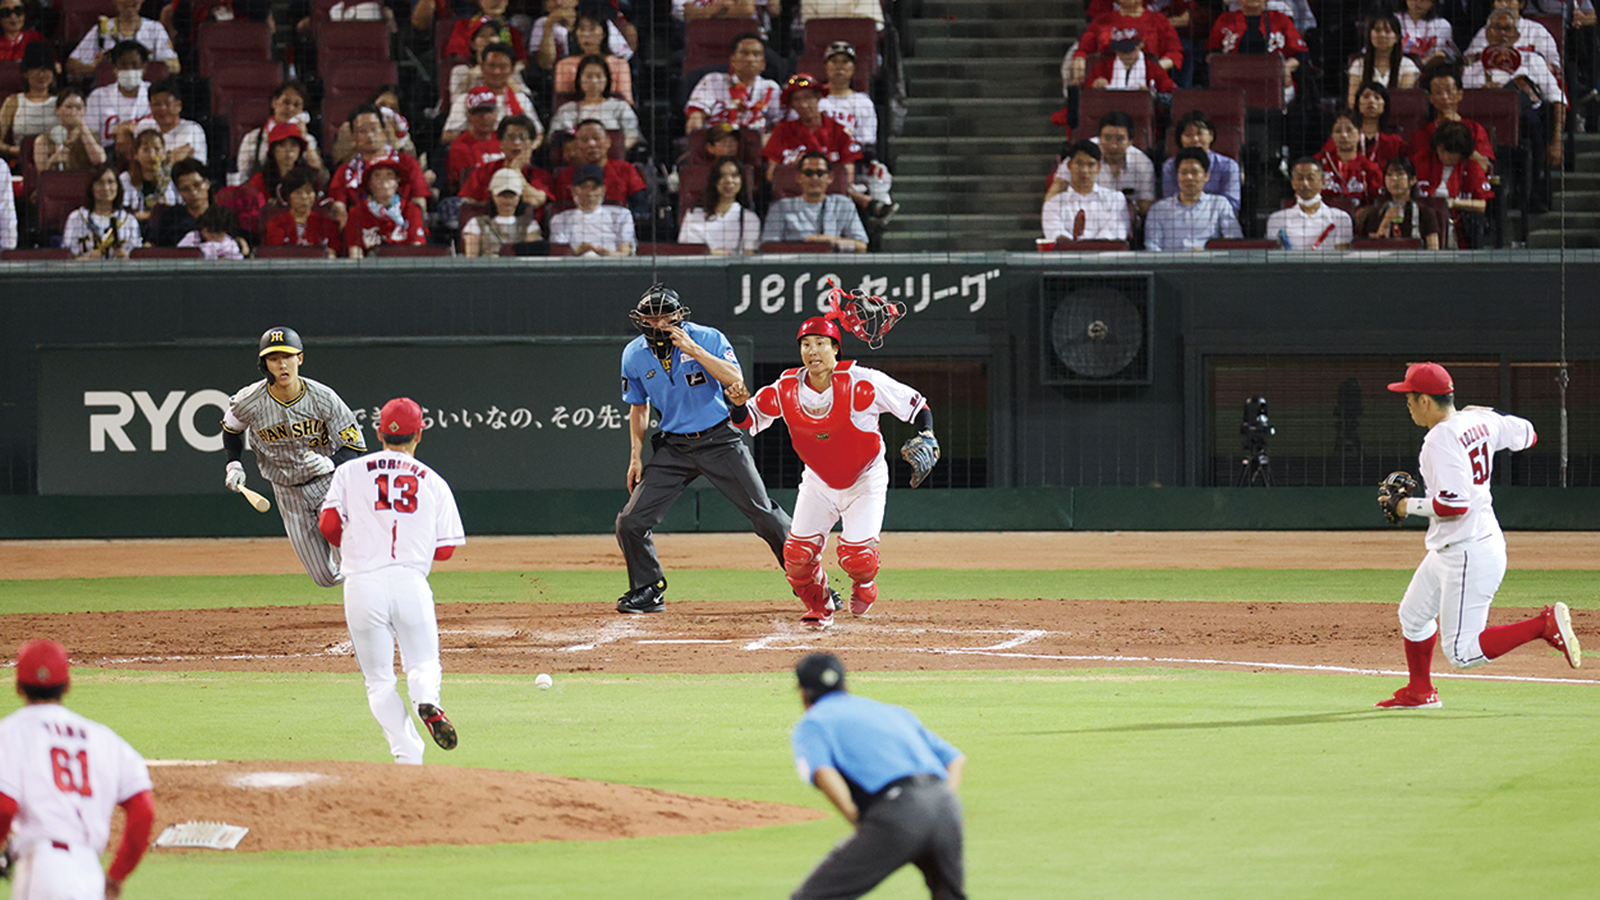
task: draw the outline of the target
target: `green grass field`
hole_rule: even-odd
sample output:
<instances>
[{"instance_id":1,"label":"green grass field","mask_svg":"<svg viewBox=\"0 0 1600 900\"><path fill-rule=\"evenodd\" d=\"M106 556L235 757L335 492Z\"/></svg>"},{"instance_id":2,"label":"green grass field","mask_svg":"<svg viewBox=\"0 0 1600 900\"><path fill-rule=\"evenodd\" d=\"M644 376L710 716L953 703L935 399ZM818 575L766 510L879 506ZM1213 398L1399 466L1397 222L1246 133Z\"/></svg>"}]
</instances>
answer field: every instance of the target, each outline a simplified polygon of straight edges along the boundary
<instances>
[{"instance_id":1,"label":"green grass field","mask_svg":"<svg viewBox=\"0 0 1600 900\"><path fill-rule=\"evenodd\" d=\"M851 679L857 693L908 706L966 752L969 893L983 898L1508 898L1597 895L1600 873L1592 848L1600 834L1600 728L1596 686L1453 680L1445 710L1391 714L1369 709L1395 679L1133 668L1058 671L858 672ZM787 675L560 675L553 691L534 691L530 677L446 674L445 697L464 740L453 754L429 753L430 764L546 772L685 792L826 807L821 795L795 778L786 740L800 709ZM697 837L371 851L151 854L129 882L126 898L575 898L602 900L784 898L847 827L836 816L825 821ZM348 674L179 673L78 669L70 706L115 727L149 758L384 760L385 754L354 669ZM1395 602L1409 572L1151 571L903 573L907 598L958 596ZM304 577L0 582L0 611L27 612L139 609L307 602ZM614 594L615 576L553 571L530 578L508 573L439 573L434 582L442 599L485 601L590 599ZM1533 606L1556 599L1593 609L1594 572L1511 572L1497 606ZM705 585L730 598L746 590L746 572L675 572L674 591ZM873 894L876 899L926 897L916 873L908 868ZM747 597L781 598L764 573L749 573ZM5 645L23 639L0 618Z\"/></svg>"}]
</instances>

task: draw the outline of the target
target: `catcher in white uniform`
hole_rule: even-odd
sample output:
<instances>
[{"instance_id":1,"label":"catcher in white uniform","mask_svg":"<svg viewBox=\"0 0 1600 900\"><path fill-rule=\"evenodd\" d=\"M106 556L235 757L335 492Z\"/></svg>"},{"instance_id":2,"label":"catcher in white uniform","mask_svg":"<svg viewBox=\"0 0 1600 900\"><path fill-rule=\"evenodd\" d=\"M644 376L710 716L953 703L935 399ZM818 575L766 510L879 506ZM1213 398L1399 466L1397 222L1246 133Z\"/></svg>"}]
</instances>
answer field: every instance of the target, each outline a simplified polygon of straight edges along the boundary
<instances>
[{"instance_id":1,"label":"catcher in white uniform","mask_svg":"<svg viewBox=\"0 0 1600 900\"><path fill-rule=\"evenodd\" d=\"M920 432L901 451L909 460L918 448L931 448L925 469L917 464L912 486L919 484L938 455L931 410L920 393L879 371L839 359L840 327L829 317L808 318L797 333L804 367L785 371L775 382L759 390L753 400L742 382L727 388L733 425L758 433L781 418L788 426L793 446L805 465L783 554L786 578L807 608L801 622L812 628L826 628L832 621L827 574L820 566L828 535L836 522L843 521L837 552L840 565L853 581L849 608L857 616L866 614L878 597L879 543L889 478L878 417L886 412L917 426Z\"/></svg>"},{"instance_id":2,"label":"catcher in white uniform","mask_svg":"<svg viewBox=\"0 0 1600 900\"><path fill-rule=\"evenodd\" d=\"M113 730L65 708L60 701L71 685L66 648L53 640L41 639L22 645L17 657L16 688L27 704L0 721L0 842L14 825L16 858L11 897L16 900L113 900L121 895L123 883L140 861L148 844L154 816L152 784L143 758ZM101 871L100 857L109 842L113 809L119 805L127 813L121 843L108 871Z\"/></svg>"},{"instance_id":3,"label":"catcher in white uniform","mask_svg":"<svg viewBox=\"0 0 1600 900\"><path fill-rule=\"evenodd\" d=\"M370 709L384 732L396 763L422 765L424 744L396 687L393 655L398 641L409 698L433 739L445 751L455 748L458 740L455 728L439 706L442 676L435 607L428 577L433 561L450 559L455 547L465 543L463 527L451 489L439 474L413 457L422 431L422 410L415 401L404 397L391 400L381 409L379 427L384 450L343 463L333 474L322 509L319 526L330 545L343 548L345 618L366 687Z\"/></svg>"},{"instance_id":4,"label":"catcher in white uniform","mask_svg":"<svg viewBox=\"0 0 1600 900\"><path fill-rule=\"evenodd\" d=\"M304 359L304 343L294 330L280 325L264 332L259 341L258 366L267 377L242 389L232 397L223 421L223 439L226 456L225 486L237 492L246 480L241 458L247 437L262 475L270 484L293 549L305 569L317 585L330 588L342 582L338 553L318 533L318 513L335 466L366 451L362 433L353 412L332 388L298 374Z\"/></svg>"},{"instance_id":5,"label":"catcher in white uniform","mask_svg":"<svg viewBox=\"0 0 1600 900\"><path fill-rule=\"evenodd\" d=\"M1380 487L1379 505L1392 522L1399 524L1410 514L1430 519L1425 544L1428 552L1408 586L1399 609L1410 683L1376 705L1381 708L1437 708L1442 705L1431 681L1431 662L1436 643L1453 666L1463 668L1480 665L1539 638L1561 652L1574 669L1581 664L1581 652L1566 603L1557 603L1525 621L1486 628L1489 609L1507 566L1505 539L1493 511L1490 485L1494 455L1499 450L1525 451L1538 441L1529 421L1485 407L1454 408L1452 378L1443 367L1431 362L1410 365L1403 381L1387 385L1390 391L1406 394L1407 407L1415 424L1428 429L1419 457L1420 472L1427 487L1426 497L1407 473L1392 473Z\"/></svg>"}]
</instances>

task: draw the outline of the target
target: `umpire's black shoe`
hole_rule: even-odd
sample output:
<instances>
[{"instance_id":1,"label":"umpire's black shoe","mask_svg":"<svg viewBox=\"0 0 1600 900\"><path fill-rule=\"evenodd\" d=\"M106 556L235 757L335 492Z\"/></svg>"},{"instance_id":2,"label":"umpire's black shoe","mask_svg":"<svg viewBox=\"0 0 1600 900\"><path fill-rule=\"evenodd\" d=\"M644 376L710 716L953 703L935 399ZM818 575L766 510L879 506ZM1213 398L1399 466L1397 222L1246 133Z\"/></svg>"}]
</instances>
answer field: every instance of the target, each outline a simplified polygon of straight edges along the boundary
<instances>
[{"instance_id":1,"label":"umpire's black shoe","mask_svg":"<svg viewBox=\"0 0 1600 900\"><path fill-rule=\"evenodd\" d=\"M838 591L830 587L828 590L829 596L829 610L836 611L843 609L845 605L845 601L840 595Z\"/></svg>"},{"instance_id":2,"label":"umpire's black shoe","mask_svg":"<svg viewBox=\"0 0 1600 900\"><path fill-rule=\"evenodd\" d=\"M663 579L654 583L630 590L617 601L617 611L624 614L655 613L664 611L664 592L667 585Z\"/></svg>"},{"instance_id":3,"label":"umpire's black shoe","mask_svg":"<svg viewBox=\"0 0 1600 900\"><path fill-rule=\"evenodd\" d=\"M445 750L452 750L458 745L458 738L456 730L440 708L431 704L423 703L417 706L418 715L429 729L433 739L438 746Z\"/></svg>"}]
</instances>

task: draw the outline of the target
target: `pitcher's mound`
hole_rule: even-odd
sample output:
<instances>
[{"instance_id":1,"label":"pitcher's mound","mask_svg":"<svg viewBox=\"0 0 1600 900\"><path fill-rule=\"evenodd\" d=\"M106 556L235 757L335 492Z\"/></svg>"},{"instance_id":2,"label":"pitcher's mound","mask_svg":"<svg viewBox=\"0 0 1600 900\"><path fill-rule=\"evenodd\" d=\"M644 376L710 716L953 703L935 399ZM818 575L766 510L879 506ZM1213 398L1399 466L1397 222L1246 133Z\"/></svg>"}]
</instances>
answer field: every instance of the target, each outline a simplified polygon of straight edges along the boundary
<instances>
[{"instance_id":1,"label":"pitcher's mound","mask_svg":"<svg viewBox=\"0 0 1600 900\"><path fill-rule=\"evenodd\" d=\"M150 771L158 804L154 835L171 822L218 821L250 828L238 851L301 850L444 844L463 845L686 835L824 819L824 812L798 806L699 796L529 772L333 761L226 761L200 764L152 764Z\"/></svg>"}]
</instances>

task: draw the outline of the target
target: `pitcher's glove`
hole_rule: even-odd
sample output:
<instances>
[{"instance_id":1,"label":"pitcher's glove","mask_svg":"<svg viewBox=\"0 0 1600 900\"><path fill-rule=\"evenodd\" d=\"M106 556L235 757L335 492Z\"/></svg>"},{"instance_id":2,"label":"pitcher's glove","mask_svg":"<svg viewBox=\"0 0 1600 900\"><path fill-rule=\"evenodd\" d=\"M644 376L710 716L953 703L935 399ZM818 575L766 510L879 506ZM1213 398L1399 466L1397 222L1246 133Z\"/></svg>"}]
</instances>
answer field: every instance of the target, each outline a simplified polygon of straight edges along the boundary
<instances>
[{"instance_id":1,"label":"pitcher's glove","mask_svg":"<svg viewBox=\"0 0 1600 900\"><path fill-rule=\"evenodd\" d=\"M916 488L924 481L938 460L940 452L937 440L931 431L924 431L906 441L901 448L901 457L914 468L910 481L910 488Z\"/></svg>"},{"instance_id":2,"label":"pitcher's glove","mask_svg":"<svg viewBox=\"0 0 1600 900\"><path fill-rule=\"evenodd\" d=\"M1404 502L1414 493L1420 491L1420 485L1413 476L1403 471L1397 471L1389 474L1379 483L1378 503L1386 518L1393 524L1398 525L1402 524L1407 515Z\"/></svg>"}]
</instances>

